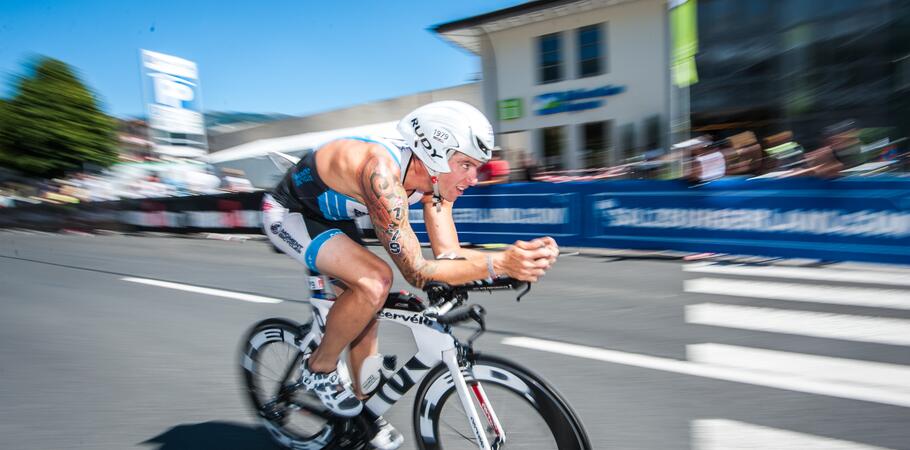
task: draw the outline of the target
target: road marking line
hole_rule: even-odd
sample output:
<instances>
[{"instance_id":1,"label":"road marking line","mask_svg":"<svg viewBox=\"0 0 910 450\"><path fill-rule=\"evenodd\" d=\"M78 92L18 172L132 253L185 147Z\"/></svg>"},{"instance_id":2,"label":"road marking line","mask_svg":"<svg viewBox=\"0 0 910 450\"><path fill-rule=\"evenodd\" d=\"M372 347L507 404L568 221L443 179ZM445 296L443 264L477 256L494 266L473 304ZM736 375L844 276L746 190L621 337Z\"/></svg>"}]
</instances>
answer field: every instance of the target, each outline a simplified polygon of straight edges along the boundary
<instances>
[{"instance_id":1,"label":"road marking line","mask_svg":"<svg viewBox=\"0 0 910 450\"><path fill-rule=\"evenodd\" d=\"M770 282L709 278L699 278L684 281L684 291L694 293L794 301L874 307L879 307L910 310L910 291L904 290L828 286L788 283Z\"/></svg>"},{"instance_id":2,"label":"road marking line","mask_svg":"<svg viewBox=\"0 0 910 450\"><path fill-rule=\"evenodd\" d=\"M177 283L149 279L125 277L120 280L131 282L173 289L203 294L257 303L269 303L274 304L281 303L282 300L274 298L210 288L201 287Z\"/></svg>"},{"instance_id":3,"label":"road marking line","mask_svg":"<svg viewBox=\"0 0 910 450\"><path fill-rule=\"evenodd\" d=\"M690 422L692 445L692 450L755 450L764 449L787 450L888 450L886 448L826 437L723 419L699 419Z\"/></svg>"},{"instance_id":4,"label":"road marking line","mask_svg":"<svg viewBox=\"0 0 910 450\"><path fill-rule=\"evenodd\" d=\"M692 362L703 364L801 377L805 379L890 388L897 389L910 395L910 367L901 365L772 350L713 343L686 345L687 359Z\"/></svg>"},{"instance_id":5,"label":"road marking line","mask_svg":"<svg viewBox=\"0 0 910 450\"><path fill-rule=\"evenodd\" d=\"M854 315L783 310L771 308L704 303L685 306L686 323L781 333L855 341L897 345L910 345L910 320Z\"/></svg>"},{"instance_id":6,"label":"road marking line","mask_svg":"<svg viewBox=\"0 0 910 450\"><path fill-rule=\"evenodd\" d=\"M767 267L734 265L718 265L711 263L695 263L683 265L683 270L688 272L765 277L848 282L905 286L910 286L910 272L902 273L897 273L866 271L820 268L780 267L771 266Z\"/></svg>"},{"instance_id":7,"label":"road marking line","mask_svg":"<svg viewBox=\"0 0 910 450\"><path fill-rule=\"evenodd\" d=\"M502 344L619 364L688 375L820 395L892 405L910 408L910 395L895 390L806 379L786 375L762 373L734 368L720 367L667 358L618 351L525 337L511 337L503 339Z\"/></svg>"}]
</instances>

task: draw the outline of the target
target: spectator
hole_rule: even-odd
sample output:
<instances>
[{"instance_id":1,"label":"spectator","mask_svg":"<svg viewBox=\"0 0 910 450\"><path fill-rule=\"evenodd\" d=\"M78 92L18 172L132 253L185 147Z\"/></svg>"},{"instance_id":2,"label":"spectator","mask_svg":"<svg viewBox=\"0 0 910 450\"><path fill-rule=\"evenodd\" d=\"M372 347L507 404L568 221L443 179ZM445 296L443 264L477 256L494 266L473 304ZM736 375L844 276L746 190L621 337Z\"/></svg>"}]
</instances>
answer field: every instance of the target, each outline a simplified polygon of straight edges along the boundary
<instances>
[{"instance_id":1,"label":"spectator","mask_svg":"<svg viewBox=\"0 0 910 450\"><path fill-rule=\"evenodd\" d=\"M512 174L512 181L529 182L535 181L539 171L538 164L535 158L526 150L518 150L518 167Z\"/></svg>"},{"instance_id":2,"label":"spectator","mask_svg":"<svg viewBox=\"0 0 910 450\"><path fill-rule=\"evenodd\" d=\"M729 137L726 140L729 145L723 151L726 160L727 170L726 175L736 175L757 174L761 168L763 152L753 132L746 131Z\"/></svg>"},{"instance_id":3,"label":"spectator","mask_svg":"<svg viewBox=\"0 0 910 450\"><path fill-rule=\"evenodd\" d=\"M803 168L804 149L793 140L793 133L789 131L785 131L771 136L764 139L765 156L762 161L762 172L768 174L775 174L783 175L792 170Z\"/></svg>"},{"instance_id":4,"label":"spectator","mask_svg":"<svg viewBox=\"0 0 910 450\"><path fill-rule=\"evenodd\" d=\"M481 166L478 170L478 178L480 181L477 185L486 185L506 183L509 181L510 168L508 162L502 158L502 150L494 150L490 161Z\"/></svg>"},{"instance_id":5,"label":"spectator","mask_svg":"<svg viewBox=\"0 0 910 450\"><path fill-rule=\"evenodd\" d=\"M826 146L813 151L806 154L804 160L804 168L795 170L786 176L813 176L823 178L834 178L840 175L840 171L844 169L844 165L836 158L832 149Z\"/></svg>"},{"instance_id":6,"label":"spectator","mask_svg":"<svg viewBox=\"0 0 910 450\"><path fill-rule=\"evenodd\" d=\"M686 156L686 165L684 169L684 178L697 183L707 182L723 177L726 173L726 161L722 149L728 144L724 142L714 142L712 136L705 135L678 143L674 147L682 150Z\"/></svg>"}]
</instances>

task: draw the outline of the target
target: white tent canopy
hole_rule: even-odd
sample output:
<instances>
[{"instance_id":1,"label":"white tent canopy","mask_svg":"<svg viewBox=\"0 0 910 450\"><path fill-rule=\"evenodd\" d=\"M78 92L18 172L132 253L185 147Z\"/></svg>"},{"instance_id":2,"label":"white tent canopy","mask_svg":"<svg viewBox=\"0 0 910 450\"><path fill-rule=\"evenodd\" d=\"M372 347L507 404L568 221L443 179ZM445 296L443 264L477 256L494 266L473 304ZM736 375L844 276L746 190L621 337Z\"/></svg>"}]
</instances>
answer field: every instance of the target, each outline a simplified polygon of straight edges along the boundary
<instances>
[{"instance_id":1,"label":"white tent canopy","mask_svg":"<svg viewBox=\"0 0 910 450\"><path fill-rule=\"evenodd\" d=\"M306 133L284 137L263 139L247 143L203 156L200 160L213 164L268 155L272 152L279 152L286 153L316 148L320 145L331 140L347 136L365 136L398 137L399 135L396 129L397 121L393 121L353 127L324 131Z\"/></svg>"},{"instance_id":2,"label":"white tent canopy","mask_svg":"<svg viewBox=\"0 0 910 450\"><path fill-rule=\"evenodd\" d=\"M154 153L160 156L166 156L184 158L196 158L205 155L205 149L196 147L184 146L162 145L157 145L152 148Z\"/></svg>"}]
</instances>

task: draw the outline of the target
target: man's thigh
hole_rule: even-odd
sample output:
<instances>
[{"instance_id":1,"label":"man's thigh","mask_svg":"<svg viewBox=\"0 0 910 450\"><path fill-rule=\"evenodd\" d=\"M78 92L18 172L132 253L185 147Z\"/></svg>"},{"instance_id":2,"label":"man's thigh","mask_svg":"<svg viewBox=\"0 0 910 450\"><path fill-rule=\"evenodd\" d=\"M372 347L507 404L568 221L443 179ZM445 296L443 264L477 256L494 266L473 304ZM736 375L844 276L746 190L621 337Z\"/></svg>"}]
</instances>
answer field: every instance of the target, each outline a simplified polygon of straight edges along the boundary
<instances>
[{"instance_id":1,"label":"man's thigh","mask_svg":"<svg viewBox=\"0 0 910 450\"><path fill-rule=\"evenodd\" d=\"M315 263L319 272L334 278L340 279L345 285L350 286L362 284L362 278L375 278L391 271L387 263L370 251L343 233L339 233L323 243L318 251Z\"/></svg>"}]
</instances>

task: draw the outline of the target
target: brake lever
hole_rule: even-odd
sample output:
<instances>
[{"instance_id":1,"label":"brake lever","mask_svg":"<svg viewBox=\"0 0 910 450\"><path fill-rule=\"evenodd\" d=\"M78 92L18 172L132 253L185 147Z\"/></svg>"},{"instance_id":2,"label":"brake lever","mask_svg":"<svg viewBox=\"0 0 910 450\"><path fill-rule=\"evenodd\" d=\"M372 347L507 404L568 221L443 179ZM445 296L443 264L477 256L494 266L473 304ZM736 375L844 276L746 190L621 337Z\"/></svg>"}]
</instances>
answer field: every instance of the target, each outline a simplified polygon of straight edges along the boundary
<instances>
[{"instance_id":1,"label":"brake lever","mask_svg":"<svg viewBox=\"0 0 910 450\"><path fill-rule=\"evenodd\" d=\"M478 308L472 308L470 316L480 327L480 329L474 332L467 340L469 348L473 348L473 342L483 334L484 334L486 330L485 319L485 311L483 307L479 305L474 305Z\"/></svg>"},{"instance_id":2,"label":"brake lever","mask_svg":"<svg viewBox=\"0 0 910 450\"><path fill-rule=\"evenodd\" d=\"M519 294L516 299L517 302L520 302L522 297L526 295L531 289L531 283L527 281L525 289L520 293Z\"/></svg>"}]
</instances>

